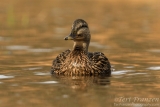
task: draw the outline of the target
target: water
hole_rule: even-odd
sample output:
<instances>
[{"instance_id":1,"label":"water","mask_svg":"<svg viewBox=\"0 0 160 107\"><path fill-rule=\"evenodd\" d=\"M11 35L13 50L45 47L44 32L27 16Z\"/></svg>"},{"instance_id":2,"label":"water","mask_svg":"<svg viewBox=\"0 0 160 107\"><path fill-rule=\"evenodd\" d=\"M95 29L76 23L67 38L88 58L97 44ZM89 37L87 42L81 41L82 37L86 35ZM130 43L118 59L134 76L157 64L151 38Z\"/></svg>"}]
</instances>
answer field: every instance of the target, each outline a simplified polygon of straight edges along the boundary
<instances>
[{"instance_id":1,"label":"water","mask_svg":"<svg viewBox=\"0 0 160 107\"><path fill-rule=\"evenodd\" d=\"M0 107L45 107L103 107L152 107L150 106L159 107L160 105L160 95L159 97L160 89L159 82L160 76L160 39L159 35L160 15L159 13L160 9L158 0L148 1L134 1L130 0L130 2L125 1L121 2L113 1L74 1L70 0L66 1L60 0L51 1L53 0L41 1L38 0L32 1L25 0L21 1L13 0L9 2L5 0L1 0L0 7L0 86ZM70 33L71 25L76 18L83 18L88 22L91 32L92 38L89 51L101 51L108 57L112 65L113 72L111 77L103 77L97 76L93 77L83 76L75 76L71 77L67 76L60 76L50 75L50 67L54 58L61 52L68 48L72 48L72 41L64 41L63 38Z\"/></svg>"}]
</instances>

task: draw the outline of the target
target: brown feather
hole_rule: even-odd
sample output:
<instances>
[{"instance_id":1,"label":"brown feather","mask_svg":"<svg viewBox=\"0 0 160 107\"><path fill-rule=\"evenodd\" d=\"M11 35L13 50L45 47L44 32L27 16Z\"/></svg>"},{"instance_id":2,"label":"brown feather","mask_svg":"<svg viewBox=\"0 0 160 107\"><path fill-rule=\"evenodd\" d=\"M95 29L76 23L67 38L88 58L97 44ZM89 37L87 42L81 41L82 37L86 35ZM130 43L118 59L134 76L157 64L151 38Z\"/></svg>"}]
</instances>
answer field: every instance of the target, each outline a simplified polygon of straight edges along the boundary
<instances>
[{"instance_id":1,"label":"brown feather","mask_svg":"<svg viewBox=\"0 0 160 107\"><path fill-rule=\"evenodd\" d=\"M72 37L74 41L74 45L73 50L67 50L58 55L54 61L53 59L53 63L51 69L51 73L61 74L68 75L89 75L100 74L104 74L111 75L111 67L110 63L108 59L103 53L99 52L92 52L94 53L88 52L88 48L90 40L90 34L89 30L88 25L85 21L81 19L76 19L78 20L75 20L72 26L72 29L70 37Z\"/></svg>"}]
</instances>

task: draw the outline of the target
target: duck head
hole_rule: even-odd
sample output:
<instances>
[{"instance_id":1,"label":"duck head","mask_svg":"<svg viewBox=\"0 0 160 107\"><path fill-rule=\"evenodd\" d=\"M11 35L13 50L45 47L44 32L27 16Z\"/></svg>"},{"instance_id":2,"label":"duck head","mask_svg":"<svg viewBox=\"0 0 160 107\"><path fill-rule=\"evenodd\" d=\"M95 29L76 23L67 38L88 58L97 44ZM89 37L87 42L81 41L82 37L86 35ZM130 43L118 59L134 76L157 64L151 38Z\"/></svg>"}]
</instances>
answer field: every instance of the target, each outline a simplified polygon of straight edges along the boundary
<instances>
[{"instance_id":1,"label":"duck head","mask_svg":"<svg viewBox=\"0 0 160 107\"><path fill-rule=\"evenodd\" d=\"M72 40L74 41L73 50L81 50L87 52L88 52L88 48L90 41L91 37L89 29L87 22L82 19L78 19L73 22L70 35L64 38L64 40Z\"/></svg>"}]
</instances>

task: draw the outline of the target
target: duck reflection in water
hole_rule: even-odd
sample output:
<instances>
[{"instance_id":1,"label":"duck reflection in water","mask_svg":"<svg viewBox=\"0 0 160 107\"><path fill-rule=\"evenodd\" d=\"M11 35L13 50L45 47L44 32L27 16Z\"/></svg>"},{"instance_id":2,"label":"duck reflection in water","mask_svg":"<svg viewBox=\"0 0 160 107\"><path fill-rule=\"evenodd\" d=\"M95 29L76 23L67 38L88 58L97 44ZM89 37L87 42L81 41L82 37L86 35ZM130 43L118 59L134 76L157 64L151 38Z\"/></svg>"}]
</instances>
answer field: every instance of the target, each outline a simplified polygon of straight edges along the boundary
<instances>
[{"instance_id":1,"label":"duck reflection in water","mask_svg":"<svg viewBox=\"0 0 160 107\"><path fill-rule=\"evenodd\" d=\"M69 75L94 75L105 74L110 76L111 74L111 67L110 63L108 59L103 53L99 52L88 52L89 43L90 43L91 36L87 22L81 19L76 19L78 20L75 20L72 26L70 35L64 38L66 40L73 40L74 42L73 49L71 50L67 50L58 55L53 62L51 69L51 73Z\"/></svg>"},{"instance_id":2,"label":"duck reflection in water","mask_svg":"<svg viewBox=\"0 0 160 107\"><path fill-rule=\"evenodd\" d=\"M73 75L75 76L71 76L59 75L54 74L52 75L53 79L58 79L59 82L64 84L70 87L71 89L84 91L85 90L86 90L90 87L92 87L96 85L101 86L110 86L111 82L110 84L110 79L109 77L105 75L106 76L102 75L104 76L100 75L92 76L77 76Z\"/></svg>"}]
</instances>

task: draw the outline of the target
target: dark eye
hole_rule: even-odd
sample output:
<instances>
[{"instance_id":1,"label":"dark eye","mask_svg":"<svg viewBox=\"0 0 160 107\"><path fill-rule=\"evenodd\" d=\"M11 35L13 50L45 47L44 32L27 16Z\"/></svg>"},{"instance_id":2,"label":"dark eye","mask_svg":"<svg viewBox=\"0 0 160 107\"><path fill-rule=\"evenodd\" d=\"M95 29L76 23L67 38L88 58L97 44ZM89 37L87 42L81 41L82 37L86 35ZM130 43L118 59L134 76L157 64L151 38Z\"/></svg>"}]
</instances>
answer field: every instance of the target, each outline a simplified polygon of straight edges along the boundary
<instances>
[{"instance_id":1,"label":"dark eye","mask_svg":"<svg viewBox=\"0 0 160 107\"><path fill-rule=\"evenodd\" d=\"M81 37L82 37L82 34L79 34L76 36Z\"/></svg>"}]
</instances>

